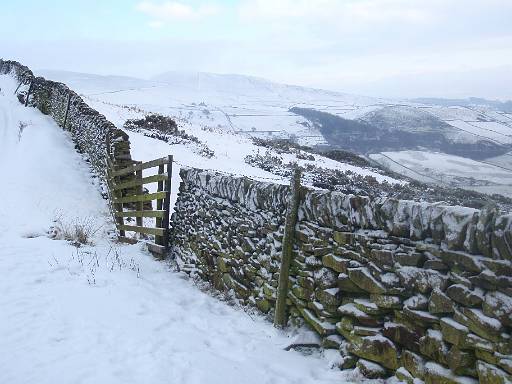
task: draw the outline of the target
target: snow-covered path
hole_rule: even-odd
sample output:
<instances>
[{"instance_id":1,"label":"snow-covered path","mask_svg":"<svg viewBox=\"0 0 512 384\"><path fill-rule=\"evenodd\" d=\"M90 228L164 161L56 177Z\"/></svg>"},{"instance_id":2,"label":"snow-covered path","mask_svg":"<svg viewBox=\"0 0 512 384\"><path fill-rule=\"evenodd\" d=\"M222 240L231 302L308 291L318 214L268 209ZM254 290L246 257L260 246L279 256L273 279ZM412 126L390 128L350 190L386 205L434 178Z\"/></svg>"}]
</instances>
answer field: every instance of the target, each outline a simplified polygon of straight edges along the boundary
<instances>
[{"instance_id":1,"label":"snow-covered path","mask_svg":"<svg viewBox=\"0 0 512 384\"><path fill-rule=\"evenodd\" d=\"M343 383L343 373L329 369L328 358L283 351L290 339L259 317L251 316L203 293L183 275L170 271L166 264L155 260L139 246L118 246L109 241L106 231L109 227L106 207L88 173L88 167L74 150L72 142L52 120L31 108L23 108L12 96L13 80L0 75L0 173L2 177L0 198L0 383L95 383L202 383ZM63 241L49 239L44 233L58 216L65 222L94 217L94 226L101 227L94 239L95 245L78 249ZM19 121L28 122L20 133Z\"/></svg>"}]
</instances>

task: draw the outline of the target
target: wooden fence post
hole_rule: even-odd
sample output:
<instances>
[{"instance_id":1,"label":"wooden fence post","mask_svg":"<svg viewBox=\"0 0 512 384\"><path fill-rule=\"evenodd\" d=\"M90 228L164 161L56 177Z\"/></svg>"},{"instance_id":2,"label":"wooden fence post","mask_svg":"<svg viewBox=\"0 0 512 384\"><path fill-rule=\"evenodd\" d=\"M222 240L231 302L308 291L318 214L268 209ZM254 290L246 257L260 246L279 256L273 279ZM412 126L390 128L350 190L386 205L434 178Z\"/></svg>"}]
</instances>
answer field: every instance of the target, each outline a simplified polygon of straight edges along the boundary
<instances>
[{"instance_id":1,"label":"wooden fence post","mask_svg":"<svg viewBox=\"0 0 512 384\"><path fill-rule=\"evenodd\" d=\"M287 322L286 311L286 300L288 295L289 273L293 249L295 233L295 229L297 221L301 187L300 181L301 175L300 169L296 165L291 183L291 193L287 209L282 249L282 254L276 303L274 321L274 326L280 328L285 327Z\"/></svg>"},{"instance_id":2,"label":"wooden fence post","mask_svg":"<svg viewBox=\"0 0 512 384\"><path fill-rule=\"evenodd\" d=\"M15 90L13 94L16 95L16 94L18 90L21 86L23 84L21 80L20 82Z\"/></svg>"},{"instance_id":3,"label":"wooden fence post","mask_svg":"<svg viewBox=\"0 0 512 384\"><path fill-rule=\"evenodd\" d=\"M66 125L68 116L68 114L70 107L71 98L71 94L69 91L68 96L67 105L64 118L63 124L63 128L66 129Z\"/></svg>"},{"instance_id":4,"label":"wooden fence post","mask_svg":"<svg viewBox=\"0 0 512 384\"><path fill-rule=\"evenodd\" d=\"M162 181L158 181L157 191L160 192L164 190L164 182ZM158 175L163 175L165 171L165 167L162 163L158 168ZM163 221L163 218L156 218L156 227L161 229ZM163 245L163 239L159 236L155 236L155 243L158 245ZM159 199L157 201L157 210L162 210L163 208L163 200Z\"/></svg>"},{"instance_id":5,"label":"wooden fence post","mask_svg":"<svg viewBox=\"0 0 512 384\"><path fill-rule=\"evenodd\" d=\"M110 129L106 131L105 137L105 141L107 158L110 160L111 158L111 142L110 133Z\"/></svg>"},{"instance_id":6,"label":"wooden fence post","mask_svg":"<svg viewBox=\"0 0 512 384\"><path fill-rule=\"evenodd\" d=\"M33 81L31 81L29 87L29 89L28 89L25 101L25 107L28 106L28 102L29 100L30 94L32 90L33 85Z\"/></svg>"},{"instance_id":7,"label":"wooden fence post","mask_svg":"<svg viewBox=\"0 0 512 384\"><path fill-rule=\"evenodd\" d=\"M165 187L166 195L164 201L164 216L162 222L162 228L164 229L163 244L162 244L167 251L169 240L169 230L170 204L171 186L172 170L173 156L169 154L167 165L167 178L165 181Z\"/></svg>"},{"instance_id":8,"label":"wooden fence post","mask_svg":"<svg viewBox=\"0 0 512 384\"><path fill-rule=\"evenodd\" d=\"M140 227L144 226L143 225L143 218L142 213L140 217L136 217L136 225ZM144 203L145 202L141 201L137 203L137 209L138 211L143 212L144 208ZM142 169L136 171L136 179L142 181L143 176L142 173ZM144 193L144 187L142 183L139 188L138 194L143 195ZM139 234L144 235L142 232Z\"/></svg>"}]
</instances>

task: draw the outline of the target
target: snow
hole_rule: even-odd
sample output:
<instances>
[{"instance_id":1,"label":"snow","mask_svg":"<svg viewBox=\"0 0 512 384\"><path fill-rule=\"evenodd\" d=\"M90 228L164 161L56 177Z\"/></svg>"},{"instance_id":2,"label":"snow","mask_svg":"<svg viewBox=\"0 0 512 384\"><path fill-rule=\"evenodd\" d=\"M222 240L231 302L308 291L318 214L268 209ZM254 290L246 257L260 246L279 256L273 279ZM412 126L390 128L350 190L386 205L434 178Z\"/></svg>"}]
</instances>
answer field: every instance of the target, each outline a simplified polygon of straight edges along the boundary
<instances>
[{"instance_id":1,"label":"snow","mask_svg":"<svg viewBox=\"0 0 512 384\"><path fill-rule=\"evenodd\" d=\"M436 378L439 377L444 378L448 381L457 382L461 384L477 384L478 380L468 377L462 376L458 376L452 373L450 369L446 368L439 364L432 362L427 362L424 369Z\"/></svg>"},{"instance_id":2,"label":"snow","mask_svg":"<svg viewBox=\"0 0 512 384\"><path fill-rule=\"evenodd\" d=\"M110 222L106 205L89 173L87 165L75 151L72 141L54 122L34 109L21 106L12 95L16 83L10 77L0 76L0 167L3 177L0 213L0 293L2 354L0 360L0 383L169 383L342 383L347 374L329 368L333 356L304 356L297 352L282 350L289 342L291 335L275 329L264 319L228 305L199 290L185 275L173 272L166 263L156 261L139 245L119 245L109 240ZM77 248L64 241L52 240L44 234L58 216L70 224L77 219L92 217L99 230L92 238L94 244ZM19 137L19 121L29 122Z\"/></svg>"},{"instance_id":3,"label":"snow","mask_svg":"<svg viewBox=\"0 0 512 384\"><path fill-rule=\"evenodd\" d=\"M342 314L343 315L353 316L357 318L367 318L368 316L366 313L359 309L352 303L348 303L343 305L338 308L338 312Z\"/></svg>"},{"instance_id":4,"label":"snow","mask_svg":"<svg viewBox=\"0 0 512 384\"><path fill-rule=\"evenodd\" d=\"M403 305L408 307L412 309L416 309L421 307L425 307L428 305L428 301L427 297L421 294L419 294L409 298L403 302Z\"/></svg>"},{"instance_id":5,"label":"snow","mask_svg":"<svg viewBox=\"0 0 512 384\"><path fill-rule=\"evenodd\" d=\"M149 113L159 113L173 117L181 129L196 137L216 153L213 158L206 158L197 153L194 145L182 144L171 145L129 130L133 158L142 162L172 154L177 162L176 167L185 166L207 169L285 184L290 183L288 179L249 165L245 161L246 155L264 154L267 149L253 144L251 137L276 138L295 136L300 139L299 143L305 145L324 143L324 139L315 128L305 126L303 118L287 111L299 102L317 106L330 105L334 102L353 105L354 101L369 102L375 100L326 91L276 84L260 79L243 76L187 73L170 73L150 81L120 77L52 72L47 73L51 79L62 80L74 90L81 93L85 101L121 129L127 119L140 118ZM302 166L313 164L319 167L351 172L365 176L375 177L379 182L405 183L365 168L344 164L316 154L314 162L297 158L295 154L280 154L284 163L296 162ZM178 191L178 173L176 168L174 190ZM274 150L269 151L273 156L280 155Z\"/></svg>"},{"instance_id":6,"label":"snow","mask_svg":"<svg viewBox=\"0 0 512 384\"><path fill-rule=\"evenodd\" d=\"M512 129L506 127L496 123L490 122L470 122L459 120L450 121L449 124L463 132L474 136L472 142L476 142L483 139L488 139L499 144L510 144L512 141ZM463 136L466 138L467 134Z\"/></svg>"},{"instance_id":7,"label":"snow","mask_svg":"<svg viewBox=\"0 0 512 384\"><path fill-rule=\"evenodd\" d=\"M452 327L453 328L463 332L469 332L469 329L464 325L463 325L456 321L451 318L447 317L444 317L440 319L441 323L445 323Z\"/></svg>"},{"instance_id":8,"label":"snow","mask_svg":"<svg viewBox=\"0 0 512 384\"><path fill-rule=\"evenodd\" d=\"M419 151L400 151L396 152L385 152L368 155L371 159L394 171L422 182L450 185L492 194L498 192L497 188L501 188L499 192L507 196L512 196L512 167L501 166L497 161L495 165L487 161L485 162L473 160L467 158L435 152Z\"/></svg>"},{"instance_id":9,"label":"snow","mask_svg":"<svg viewBox=\"0 0 512 384\"><path fill-rule=\"evenodd\" d=\"M495 330L496 331L501 331L503 327L500 321L494 318L487 316L483 314L482 310L473 308L468 308L465 313L472 312L472 316L474 319L478 319L478 321L486 326Z\"/></svg>"}]
</instances>

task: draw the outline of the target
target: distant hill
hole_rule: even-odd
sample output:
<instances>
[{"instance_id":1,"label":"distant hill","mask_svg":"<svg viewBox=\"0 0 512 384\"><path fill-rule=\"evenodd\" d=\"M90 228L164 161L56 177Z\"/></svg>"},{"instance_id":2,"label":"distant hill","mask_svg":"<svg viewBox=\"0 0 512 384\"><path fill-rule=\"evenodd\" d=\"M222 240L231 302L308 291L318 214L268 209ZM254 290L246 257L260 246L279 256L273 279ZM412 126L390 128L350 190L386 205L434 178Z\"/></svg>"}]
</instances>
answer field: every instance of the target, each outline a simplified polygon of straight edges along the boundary
<instances>
[{"instance_id":1,"label":"distant hill","mask_svg":"<svg viewBox=\"0 0 512 384\"><path fill-rule=\"evenodd\" d=\"M268 140L292 138L302 145L324 145L351 150L362 154L401 150L432 150L479 160L502 155L512 149L512 114L506 114L511 102L502 102L473 98L465 100L445 99L429 99L399 100L383 99L277 83L261 78L236 74L223 74L183 71L173 71L164 73L147 80L121 76L107 76L59 71L39 71L45 77L64 82L81 93L104 102L128 106L151 107L152 111L197 124L206 124L228 129L235 133L239 133ZM124 114L119 117L122 126Z\"/></svg>"},{"instance_id":2,"label":"distant hill","mask_svg":"<svg viewBox=\"0 0 512 384\"><path fill-rule=\"evenodd\" d=\"M442 152L474 159L483 159L504 154L511 150L511 145L503 145L484 138L475 140L474 136L461 132L432 114L416 108L400 106L392 106L378 109L370 112L355 120L346 119L329 113L307 108L294 107L289 110L306 118L320 131L330 145L364 154L386 151L395 151L417 149L423 149Z\"/></svg>"},{"instance_id":3,"label":"distant hill","mask_svg":"<svg viewBox=\"0 0 512 384\"><path fill-rule=\"evenodd\" d=\"M493 100L484 99L484 98L471 97L466 99L455 99L433 98L417 98L409 100L416 103L431 104L448 107L453 106L486 106L507 113L512 113L512 100L505 101Z\"/></svg>"}]
</instances>

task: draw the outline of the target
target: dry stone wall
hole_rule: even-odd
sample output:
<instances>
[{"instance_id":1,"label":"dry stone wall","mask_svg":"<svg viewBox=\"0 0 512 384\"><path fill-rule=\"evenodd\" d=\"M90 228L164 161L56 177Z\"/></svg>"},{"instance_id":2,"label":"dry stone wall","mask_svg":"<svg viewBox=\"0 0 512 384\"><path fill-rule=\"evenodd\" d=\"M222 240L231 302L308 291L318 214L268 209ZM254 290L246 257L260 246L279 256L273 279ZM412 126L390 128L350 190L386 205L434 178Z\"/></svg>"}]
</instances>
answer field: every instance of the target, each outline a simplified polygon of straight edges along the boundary
<instances>
[{"instance_id":1,"label":"dry stone wall","mask_svg":"<svg viewBox=\"0 0 512 384\"><path fill-rule=\"evenodd\" d=\"M491 207L481 210L390 199L371 200L364 197L302 188L287 302L290 323L299 325L305 323L319 334L324 348L335 348L341 353L340 368L357 367L369 377L386 377L394 375L407 383L510 383L512 379L512 214L505 215ZM257 306L261 311L272 314L275 305L280 263L280 255L289 187L253 181L246 178L231 177L194 169L185 169L181 171L182 185L171 224L173 228L172 245L181 269L211 282L217 289L232 291L244 304Z\"/></svg>"},{"instance_id":2,"label":"dry stone wall","mask_svg":"<svg viewBox=\"0 0 512 384\"><path fill-rule=\"evenodd\" d=\"M105 164L108 152L112 156L117 166L121 167L132 164L130 152L130 145L128 135L116 127L97 111L88 106L82 98L64 84L47 80L42 77L35 77L29 68L15 61L5 61L0 59L0 74L13 76L21 84L17 91L20 101L37 108L43 113L49 115L62 127L70 133L79 151L86 154L97 174L103 178L105 174Z\"/></svg>"}]
</instances>

